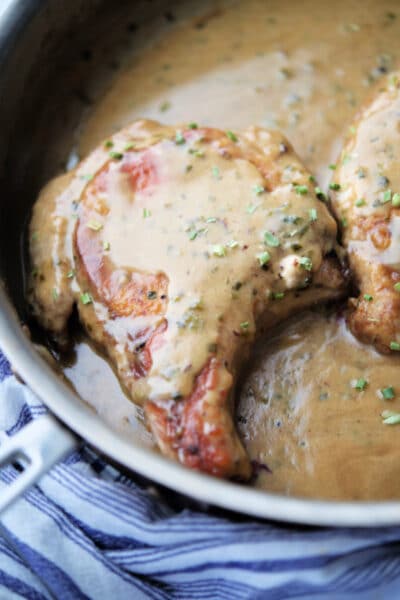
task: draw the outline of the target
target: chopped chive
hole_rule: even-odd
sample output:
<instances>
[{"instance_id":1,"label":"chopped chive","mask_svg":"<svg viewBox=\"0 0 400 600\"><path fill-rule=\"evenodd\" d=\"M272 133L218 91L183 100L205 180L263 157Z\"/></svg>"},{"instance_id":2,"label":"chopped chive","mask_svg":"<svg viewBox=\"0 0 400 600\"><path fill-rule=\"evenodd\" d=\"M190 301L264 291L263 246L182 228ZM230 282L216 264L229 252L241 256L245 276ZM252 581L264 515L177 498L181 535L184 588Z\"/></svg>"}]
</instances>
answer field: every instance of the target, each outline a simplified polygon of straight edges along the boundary
<instances>
[{"instance_id":1,"label":"chopped chive","mask_svg":"<svg viewBox=\"0 0 400 600\"><path fill-rule=\"evenodd\" d=\"M54 300L57 300L58 296L59 298L59 293L57 289L55 288L53 288L52 292L52 296Z\"/></svg>"},{"instance_id":2,"label":"chopped chive","mask_svg":"<svg viewBox=\"0 0 400 600\"><path fill-rule=\"evenodd\" d=\"M394 193L392 199L392 205L395 207L399 207L400 205L400 194L398 193Z\"/></svg>"},{"instance_id":3,"label":"chopped chive","mask_svg":"<svg viewBox=\"0 0 400 600\"><path fill-rule=\"evenodd\" d=\"M143 218L147 218L151 216L151 211L149 209L145 208L143 208L143 215L142 213Z\"/></svg>"},{"instance_id":4,"label":"chopped chive","mask_svg":"<svg viewBox=\"0 0 400 600\"><path fill-rule=\"evenodd\" d=\"M70 270L67 274L66 277L69 278L69 279L74 277L75 275L75 270L74 269Z\"/></svg>"},{"instance_id":5,"label":"chopped chive","mask_svg":"<svg viewBox=\"0 0 400 600\"><path fill-rule=\"evenodd\" d=\"M156 299L157 297L157 292L153 290L151 290L147 292L147 298L150 299Z\"/></svg>"},{"instance_id":6,"label":"chopped chive","mask_svg":"<svg viewBox=\"0 0 400 600\"><path fill-rule=\"evenodd\" d=\"M193 155L197 157L204 157L205 154L203 150L190 148L188 152Z\"/></svg>"},{"instance_id":7,"label":"chopped chive","mask_svg":"<svg viewBox=\"0 0 400 600\"><path fill-rule=\"evenodd\" d=\"M366 204L365 199L361 198L360 198L356 200L355 205L356 207L360 207L365 205Z\"/></svg>"},{"instance_id":8,"label":"chopped chive","mask_svg":"<svg viewBox=\"0 0 400 600\"><path fill-rule=\"evenodd\" d=\"M167 111L171 106L171 103L168 101L164 101L160 106L160 111L163 112Z\"/></svg>"},{"instance_id":9,"label":"chopped chive","mask_svg":"<svg viewBox=\"0 0 400 600\"><path fill-rule=\"evenodd\" d=\"M97 221L93 220L91 220L87 223L87 227L92 230L95 231L100 231L103 227L103 225Z\"/></svg>"},{"instance_id":10,"label":"chopped chive","mask_svg":"<svg viewBox=\"0 0 400 600\"><path fill-rule=\"evenodd\" d=\"M394 284L394 289L395 291L400 293L400 282L398 282Z\"/></svg>"},{"instance_id":11,"label":"chopped chive","mask_svg":"<svg viewBox=\"0 0 400 600\"><path fill-rule=\"evenodd\" d=\"M325 193L318 187L316 187L315 190L316 197L320 200L325 201L327 200L327 197Z\"/></svg>"},{"instance_id":12,"label":"chopped chive","mask_svg":"<svg viewBox=\"0 0 400 600\"><path fill-rule=\"evenodd\" d=\"M336 191L340 190L341 188L340 184L333 182L329 184L329 189Z\"/></svg>"},{"instance_id":13,"label":"chopped chive","mask_svg":"<svg viewBox=\"0 0 400 600\"><path fill-rule=\"evenodd\" d=\"M295 215L285 215L282 220L285 223L295 224L302 220L301 219L299 216ZM314 209L309 209L312 210Z\"/></svg>"},{"instance_id":14,"label":"chopped chive","mask_svg":"<svg viewBox=\"0 0 400 600\"><path fill-rule=\"evenodd\" d=\"M311 208L310 210L309 208L309 216L311 221L316 221L317 219L317 210L315 208Z\"/></svg>"},{"instance_id":15,"label":"chopped chive","mask_svg":"<svg viewBox=\"0 0 400 600\"><path fill-rule=\"evenodd\" d=\"M337 167L336 164L330 164L329 167L330 170L336 170Z\"/></svg>"},{"instance_id":16,"label":"chopped chive","mask_svg":"<svg viewBox=\"0 0 400 600\"><path fill-rule=\"evenodd\" d=\"M294 185L294 189L296 193L300 195L304 195L308 193L308 187L305 185Z\"/></svg>"},{"instance_id":17,"label":"chopped chive","mask_svg":"<svg viewBox=\"0 0 400 600\"><path fill-rule=\"evenodd\" d=\"M313 266L312 263L311 259L308 257L301 257L299 261L300 266L307 271L311 271Z\"/></svg>"},{"instance_id":18,"label":"chopped chive","mask_svg":"<svg viewBox=\"0 0 400 600\"><path fill-rule=\"evenodd\" d=\"M312 175L309 175L309 179L308 177L310 183L314 183L316 182L316 178Z\"/></svg>"},{"instance_id":19,"label":"chopped chive","mask_svg":"<svg viewBox=\"0 0 400 600\"><path fill-rule=\"evenodd\" d=\"M175 144L177 145L181 145L185 143L185 138L182 133L183 132L177 132L175 138Z\"/></svg>"},{"instance_id":20,"label":"chopped chive","mask_svg":"<svg viewBox=\"0 0 400 600\"><path fill-rule=\"evenodd\" d=\"M387 191L386 189L383 195L383 203L386 203L391 201L392 197L392 192L389 188Z\"/></svg>"},{"instance_id":21,"label":"chopped chive","mask_svg":"<svg viewBox=\"0 0 400 600\"><path fill-rule=\"evenodd\" d=\"M279 240L272 232L268 231L264 232L264 243L271 247L277 247L281 244Z\"/></svg>"},{"instance_id":22,"label":"chopped chive","mask_svg":"<svg viewBox=\"0 0 400 600\"><path fill-rule=\"evenodd\" d=\"M213 166L212 169L212 173L214 178L219 179L220 177L220 171L218 167L217 166Z\"/></svg>"},{"instance_id":23,"label":"chopped chive","mask_svg":"<svg viewBox=\"0 0 400 600\"><path fill-rule=\"evenodd\" d=\"M239 242L235 240L230 240L227 244L228 247L232 248L236 248L239 244Z\"/></svg>"},{"instance_id":24,"label":"chopped chive","mask_svg":"<svg viewBox=\"0 0 400 600\"><path fill-rule=\"evenodd\" d=\"M237 136L231 131L229 130L225 132L227 133L226 134L229 139L234 142L237 142L238 140Z\"/></svg>"},{"instance_id":25,"label":"chopped chive","mask_svg":"<svg viewBox=\"0 0 400 600\"><path fill-rule=\"evenodd\" d=\"M136 144L132 142L130 143L129 143L124 147L124 151L129 151L135 148Z\"/></svg>"},{"instance_id":26,"label":"chopped chive","mask_svg":"<svg viewBox=\"0 0 400 600\"><path fill-rule=\"evenodd\" d=\"M196 237L197 237L198 233L196 230L192 230L188 232L189 240L193 241Z\"/></svg>"},{"instance_id":27,"label":"chopped chive","mask_svg":"<svg viewBox=\"0 0 400 600\"><path fill-rule=\"evenodd\" d=\"M368 383L364 378L360 378L354 383L353 387L358 390L362 391L363 390L367 387Z\"/></svg>"},{"instance_id":28,"label":"chopped chive","mask_svg":"<svg viewBox=\"0 0 400 600\"><path fill-rule=\"evenodd\" d=\"M214 217L210 217L206 219L206 222L209 223L214 223L218 220Z\"/></svg>"},{"instance_id":29,"label":"chopped chive","mask_svg":"<svg viewBox=\"0 0 400 600\"><path fill-rule=\"evenodd\" d=\"M92 303L93 301L91 294L87 292L86 292L82 294L81 294L80 298L82 303L85 305Z\"/></svg>"},{"instance_id":30,"label":"chopped chive","mask_svg":"<svg viewBox=\"0 0 400 600\"><path fill-rule=\"evenodd\" d=\"M341 224L343 228L346 228L348 225L348 221L346 217L342 217L341 220Z\"/></svg>"},{"instance_id":31,"label":"chopped chive","mask_svg":"<svg viewBox=\"0 0 400 600\"><path fill-rule=\"evenodd\" d=\"M198 128L198 124L196 122L192 122L188 124L189 129L196 129Z\"/></svg>"},{"instance_id":32,"label":"chopped chive","mask_svg":"<svg viewBox=\"0 0 400 600\"><path fill-rule=\"evenodd\" d=\"M276 293L272 293L271 296L273 300L279 300L284 298L284 292L274 292Z\"/></svg>"},{"instance_id":33,"label":"chopped chive","mask_svg":"<svg viewBox=\"0 0 400 600\"><path fill-rule=\"evenodd\" d=\"M383 411L381 416L383 417L383 424L388 425L395 425L400 424L400 413L393 413L390 411ZM385 416L386 413L391 413L386 415L388 416Z\"/></svg>"},{"instance_id":34,"label":"chopped chive","mask_svg":"<svg viewBox=\"0 0 400 600\"><path fill-rule=\"evenodd\" d=\"M104 147L110 149L108 148L112 148L114 146L114 142L111 140L106 140L104 143Z\"/></svg>"},{"instance_id":35,"label":"chopped chive","mask_svg":"<svg viewBox=\"0 0 400 600\"><path fill-rule=\"evenodd\" d=\"M373 300L373 296L371 294L367 294L367 293L363 295L364 300L367 300L365 301L371 302Z\"/></svg>"},{"instance_id":36,"label":"chopped chive","mask_svg":"<svg viewBox=\"0 0 400 600\"><path fill-rule=\"evenodd\" d=\"M249 214L252 214L257 210L258 206L253 204L251 204L246 208L246 212Z\"/></svg>"},{"instance_id":37,"label":"chopped chive","mask_svg":"<svg viewBox=\"0 0 400 600\"><path fill-rule=\"evenodd\" d=\"M111 158L115 160L122 160L123 156L123 153L114 151L110 151L109 154L110 158Z\"/></svg>"},{"instance_id":38,"label":"chopped chive","mask_svg":"<svg viewBox=\"0 0 400 600\"><path fill-rule=\"evenodd\" d=\"M382 396L385 400L389 400L394 398L395 396L394 388L391 386L389 386L389 387L381 389L381 392Z\"/></svg>"},{"instance_id":39,"label":"chopped chive","mask_svg":"<svg viewBox=\"0 0 400 600\"><path fill-rule=\"evenodd\" d=\"M391 341L390 344L390 349L394 351L400 351L400 343L395 341Z\"/></svg>"},{"instance_id":40,"label":"chopped chive","mask_svg":"<svg viewBox=\"0 0 400 600\"><path fill-rule=\"evenodd\" d=\"M270 255L268 251L265 251L257 255L257 258L261 267L265 266L268 263L270 259Z\"/></svg>"},{"instance_id":41,"label":"chopped chive","mask_svg":"<svg viewBox=\"0 0 400 600\"><path fill-rule=\"evenodd\" d=\"M215 256L220 257L224 257L226 254L226 250L224 246L220 244L219 244L212 246L212 252Z\"/></svg>"},{"instance_id":42,"label":"chopped chive","mask_svg":"<svg viewBox=\"0 0 400 600\"><path fill-rule=\"evenodd\" d=\"M258 195L263 194L261 193L265 192L265 188L261 185L254 185L252 189L255 194Z\"/></svg>"},{"instance_id":43,"label":"chopped chive","mask_svg":"<svg viewBox=\"0 0 400 600\"><path fill-rule=\"evenodd\" d=\"M240 328L245 330L249 328L249 322L247 321L240 323Z\"/></svg>"},{"instance_id":44,"label":"chopped chive","mask_svg":"<svg viewBox=\"0 0 400 600\"><path fill-rule=\"evenodd\" d=\"M103 244L103 249L106 251L110 250L110 242L104 241Z\"/></svg>"}]
</instances>

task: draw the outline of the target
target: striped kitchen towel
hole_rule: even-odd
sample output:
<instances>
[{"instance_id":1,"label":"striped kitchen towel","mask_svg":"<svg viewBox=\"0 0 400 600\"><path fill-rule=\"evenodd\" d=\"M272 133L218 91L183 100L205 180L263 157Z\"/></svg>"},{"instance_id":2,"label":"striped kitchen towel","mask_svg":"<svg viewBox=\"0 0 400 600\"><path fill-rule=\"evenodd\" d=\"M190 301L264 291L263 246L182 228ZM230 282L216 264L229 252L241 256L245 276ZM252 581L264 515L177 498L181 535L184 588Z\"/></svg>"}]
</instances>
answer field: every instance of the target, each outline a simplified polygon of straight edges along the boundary
<instances>
[{"instance_id":1,"label":"striped kitchen towel","mask_svg":"<svg viewBox=\"0 0 400 600\"><path fill-rule=\"evenodd\" d=\"M323 529L288 526L235 517L215 511L192 510L176 496L133 477L129 478L84 448L56 467L20 500L4 514L0 528L0 598L57 599L180 599L274 599L301 598L352 599L400 598L400 528L383 528L376 530ZM38 398L12 376L7 362L0 354L0 436L13 435L28 422L47 411ZM0 474L0 490L17 476L16 468L6 467Z\"/></svg>"}]
</instances>

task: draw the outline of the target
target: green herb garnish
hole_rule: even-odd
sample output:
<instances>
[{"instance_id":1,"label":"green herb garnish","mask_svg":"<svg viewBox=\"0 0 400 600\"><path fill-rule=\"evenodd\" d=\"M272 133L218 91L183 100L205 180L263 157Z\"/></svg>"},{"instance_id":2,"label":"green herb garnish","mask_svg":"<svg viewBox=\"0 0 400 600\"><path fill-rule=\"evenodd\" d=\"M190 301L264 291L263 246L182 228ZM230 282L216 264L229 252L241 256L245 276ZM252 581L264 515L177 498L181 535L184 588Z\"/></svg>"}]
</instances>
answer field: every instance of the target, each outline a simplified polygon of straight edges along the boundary
<instances>
[{"instance_id":1,"label":"green herb garnish","mask_svg":"<svg viewBox=\"0 0 400 600\"><path fill-rule=\"evenodd\" d=\"M312 260L308 257L301 257L299 261L300 266L307 271L311 271L313 266L312 264Z\"/></svg>"},{"instance_id":2,"label":"green herb garnish","mask_svg":"<svg viewBox=\"0 0 400 600\"><path fill-rule=\"evenodd\" d=\"M183 132L177 132L175 138L175 144L180 145L184 144L186 140L182 133Z\"/></svg>"},{"instance_id":3,"label":"green herb garnish","mask_svg":"<svg viewBox=\"0 0 400 600\"><path fill-rule=\"evenodd\" d=\"M198 124L196 122L192 122L188 124L189 129L192 129L193 130L198 128Z\"/></svg>"},{"instance_id":4,"label":"green herb garnish","mask_svg":"<svg viewBox=\"0 0 400 600\"><path fill-rule=\"evenodd\" d=\"M171 103L168 101L164 101L160 106L160 111L163 112L167 111L171 106Z\"/></svg>"},{"instance_id":5,"label":"green herb garnish","mask_svg":"<svg viewBox=\"0 0 400 600\"><path fill-rule=\"evenodd\" d=\"M391 411L386 410L381 413L381 415L383 419L383 424L388 425L393 425L400 424L400 413L398 413Z\"/></svg>"},{"instance_id":6,"label":"green herb garnish","mask_svg":"<svg viewBox=\"0 0 400 600\"><path fill-rule=\"evenodd\" d=\"M263 194L261 193L265 192L265 188L261 185L254 185L252 189L255 194L258 195Z\"/></svg>"},{"instance_id":7,"label":"green herb garnish","mask_svg":"<svg viewBox=\"0 0 400 600\"><path fill-rule=\"evenodd\" d=\"M257 258L261 267L265 266L268 263L270 259L270 255L268 251L265 251L257 255Z\"/></svg>"},{"instance_id":8,"label":"green herb garnish","mask_svg":"<svg viewBox=\"0 0 400 600\"><path fill-rule=\"evenodd\" d=\"M281 244L279 240L272 232L268 231L264 232L264 243L271 247L277 247Z\"/></svg>"},{"instance_id":9,"label":"green herb garnish","mask_svg":"<svg viewBox=\"0 0 400 600\"><path fill-rule=\"evenodd\" d=\"M395 341L391 341L390 344L390 349L394 351L400 351L400 343Z\"/></svg>"},{"instance_id":10,"label":"green herb garnish","mask_svg":"<svg viewBox=\"0 0 400 600\"><path fill-rule=\"evenodd\" d=\"M309 213L310 221L316 221L317 219L317 210L315 208L311 208L310 210L309 208Z\"/></svg>"},{"instance_id":11,"label":"green herb garnish","mask_svg":"<svg viewBox=\"0 0 400 600\"><path fill-rule=\"evenodd\" d=\"M96 231L100 231L103 227L103 225L97 221L93 220L91 220L87 223L87 227L92 230L98 232Z\"/></svg>"},{"instance_id":12,"label":"green herb garnish","mask_svg":"<svg viewBox=\"0 0 400 600\"><path fill-rule=\"evenodd\" d=\"M364 378L360 378L355 382L353 387L358 390L362 391L367 387L368 383Z\"/></svg>"},{"instance_id":13,"label":"green herb garnish","mask_svg":"<svg viewBox=\"0 0 400 600\"><path fill-rule=\"evenodd\" d=\"M394 193L392 197L392 205L395 207L399 207L400 205L400 194L398 193Z\"/></svg>"},{"instance_id":14,"label":"green herb garnish","mask_svg":"<svg viewBox=\"0 0 400 600\"><path fill-rule=\"evenodd\" d=\"M373 296L371 294L367 294L367 293L363 295L364 300L367 300L365 301L371 302L373 300Z\"/></svg>"},{"instance_id":15,"label":"green herb garnish","mask_svg":"<svg viewBox=\"0 0 400 600\"><path fill-rule=\"evenodd\" d=\"M212 167L212 172L213 176L215 179L219 179L220 177L220 171L218 167L217 166L213 166L215 167Z\"/></svg>"},{"instance_id":16,"label":"green herb garnish","mask_svg":"<svg viewBox=\"0 0 400 600\"><path fill-rule=\"evenodd\" d=\"M393 387L391 386L381 389L381 392L383 399L388 400L393 399L395 396L395 392Z\"/></svg>"},{"instance_id":17,"label":"green herb garnish","mask_svg":"<svg viewBox=\"0 0 400 600\"><path fill-rule=\"evenodd\" d=\"M305 185L294 185L294 189L296 193L300 195L304 195L308 193L308 187Z\"/></svg>"},{"instance_id":18,"label":"green herb garnish","mask_svg":"<svg viewBox=\"0 0 400 600\"><path fill-rule=\"evenodd\" d=\"M360 207L365 205L366 203L364 199L362 198L360 198L356 200L355 205L356 207Z\"/></svg>"},{"instance_id":19,"label":"green herb garnish","mask_svg":"<svg viewBox=\"0 0 400 600\"><path fill-rule=\"evenodd\" d=\"M226 254L226 250L224 246L220 244L219 244L212 246L212 254L218 257L224 257Z\"/></svg>"},{"instance_id":20,"label":"green herb garnish","mask_svg":"<svg viewBox=\"0 0 400 600\"><path fill-rule=\"evenodd\" d=\"M111 158L115 160L122 160L123 156L123 153L114 151L110 151L109 154L110 158Z\"/></svg>"},{"instance_id":21,"label":"green herb garnish","mask_svg":"<svg viewBox=\"0 0 400 600\"><path fill-rule=\"evenodd\" d=\"M157 297L157 292L153 290L151 290L147 292L147 298L150 299L156 299Z\"/></svg>"},{"instance_id":22,"label":"green herb garnish","mask_svg":"<svg viewBox=\"0 0 400 600\"><path fill-rule=\"evenodd\" d=\"M237 136L231 131L229 130L225 132L227 133L226 134L229 139L234 142L237 142L238 140Z\"/></svg>"},{"instance_id":23,"label":"green herb garnish","mask_svg":"<svg viewBox=\"0 0 400 600\"><path fill-rule=\"evenodd\" d=\"M340 184L332 182L332 183L329 184L329 189L336 191L340 190L341 188Z\"/></svg>"},{"instance_id":24,"label":"green herb garnish","mask_svg":"<svg viewBox=\"0 0 400 600\"><path fill-rule=\"evenodd\" d=\"M142 214L143 218L147 218L151 216L151 211L149 209L145 208L143 208L143 212Z\"/></svg>"},{"instance_id":25,"label":"green herb garnish","mask_svg":"<svg viewBox=\"0 0 400 600\"><path fill-rule=\"evenodd\" d=\"M315 190L316 197L320 200L325 202L327 201L327 197L325 193L318 187L316 187Z\"/></svg>"},{"instance_id":26,"label":"green herb garnish","mask_svg":"<svg viewBox=\"0 0 400 600\"><path fill-rule=\"evenodd\" d=\"M271 294L271 298L274 300L279 300L284 298L284 292L274 292Z\"/></svg>"},{"instance_id":27,"label":"green herb garnish","mask_svg":"<svg viewBox=\"0 0 400 600\"><path fill-rule=\"evenodd\" d=\"M113 147L114 146L114 142L111 140L106 140L104 143L104 147L108 149Z\"/></svg>"},{"instance_id":28,"label":"green herb garnish","mask_svg":"<svg viewBox=\"0 0 400 600\"><path fill-rule=\"evenodd\" d=\"M392 197L392 192L389 188L389 190L385 190L385 192L383 194L383 199L382 203L386 203L391 201Z\"/></svg>"},{"instance_id":29,"label":"green herb garnish","mask_svg":"<svg viewBox=\"0 0 400 600\"><path fill-rule=\"evenodd\" d=\"M91 294L87 292L86 292L82 294L81 294L80 298L82 303L85 305L92 303L93 301Z\"/></svg>"}]
</instances>

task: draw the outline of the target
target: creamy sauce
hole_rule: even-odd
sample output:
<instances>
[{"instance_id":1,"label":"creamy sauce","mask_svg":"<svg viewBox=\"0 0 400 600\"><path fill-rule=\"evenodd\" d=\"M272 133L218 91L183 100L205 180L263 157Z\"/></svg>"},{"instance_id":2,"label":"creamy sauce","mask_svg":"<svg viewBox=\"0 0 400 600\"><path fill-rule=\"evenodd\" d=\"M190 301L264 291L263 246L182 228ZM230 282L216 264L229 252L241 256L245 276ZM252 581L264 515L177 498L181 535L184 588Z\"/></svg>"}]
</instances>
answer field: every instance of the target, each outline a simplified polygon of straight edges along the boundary
<instances>
[{"instance_id":1,"label":"creamy sauce","mask_svg":"<svg viewBox=\"0 0 400 600\"><path fill-rule=\"evenodd\" d=\"M83 157L103 139L138 117L155 118L167 123L197 122L235 130L253 124L280 129L287 135L299 155L323 187L331 176L328 165L336 161L341 142L371 86L384 72L396 68L400 54L400 12L396 1L322 1L288 2L249 0L220 2L222 10L206 21L202 29L187 23L162 36L153 46L136 56L115 79L107 94L100 100L80 132L79 154ZM400 490L396 480L396 460L398 456L398 428L382 424L381 411L386 410L398 411L398 359L382 357L355 341L341 322L332 317L306 315L264 343L244 383L238 411L240 431L252 459L268 466L272 473L261 470L255 484L271 491L314 497L345 498L380 498L399 497ZM83 384L89 351L77 352L77 364L67 374L85 399L94 402L89 386ZM379 391L393 386L395 398L384 402ZM109 395L99 388L96 403L104 407ZM360 379L368 381L364 390L355 390L352 386ZM112 243L118 253L118 239Z\"/></svg>"},{"instance_id":2,"label":"creamy sauce","mask_svg":"<svg viewBox=\"0 0 400 600\"><path fill-rule=\"evenodd\" d=\"M137 118L148 117L172 124L194 120L212 126L237 129L256 124L269 128L275 126L287 136L308 168L324 183L329 174L327 166L336 160L341 141L371 86L384 72L396 67L400 54L399 31L400 16L397 0L372 0L304 1L254 0L232 1L213 3L223 10L213 15L211 10L203 28L196 28L196 22L177 27L163 36L147 51L138 55L113 82L108 93L99 102L82 130L80 153L83 157L106 136Z\"/></svg>"},{"instance_id":3,"label":"creamy sauce","mask_svg":"<svg viewBox=\"0 0 400 600\"><path fill-rule=\"evenodd\" d=\"M301 317L282 328L269 340L259 344L249 375L245 379L239 401L238 416L239 427L249 453L261 465L267 466L271 472L261 468L256 483L257 487L291 495L335 499L384 499L400 497L400 485L398 474L399 448L399 428L382 424L381 412L385 410L396 412L400 410L399 362L397 357L383 357L372 349L357 342L348 331L343 318L334 314L328 317L322 313L304 313ZM393 399L383 399L382 390L393 387Z\"/></svg>"}]
</instances>

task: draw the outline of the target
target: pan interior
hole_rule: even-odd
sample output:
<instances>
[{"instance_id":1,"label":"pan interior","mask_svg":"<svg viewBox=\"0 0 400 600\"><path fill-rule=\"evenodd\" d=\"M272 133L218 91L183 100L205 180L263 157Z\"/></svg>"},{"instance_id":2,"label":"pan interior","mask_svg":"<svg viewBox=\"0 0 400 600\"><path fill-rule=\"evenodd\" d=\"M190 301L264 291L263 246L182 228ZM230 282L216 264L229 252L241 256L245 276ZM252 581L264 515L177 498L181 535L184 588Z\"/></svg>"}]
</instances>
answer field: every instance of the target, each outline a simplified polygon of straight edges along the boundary
<instances>
[{"instance_id":1,"label":"pan interior","mask_svg":"<svg viewBox=\"0 0 400 600\"><path fill-rule=\"evenodd\" d=\"M23 234L31 207L41 186L52 176L66 169L109 134L134 118L145 116L170 123L196 120L228 129L256 123L265 126L282 128L293 142L302 157L324 185L329 177L328 165L335 161L338 146L358 105L368 91L365 80L384 63L395 64L399 46L384 16L394 9L389 1L377 10L377 2L368 1L368 11L385 30L384 44L379 27L354 49L354 37L363 28L361 12L343 2L340 19L330 13L327 3L308 2L315 18L332 26L327 42L332 48L336 38L342 42L340 64L356 63L354 84L349 84L350 72L339 73L339 68L328 73L321 67L332 58L323 55L315 62L315 53L320 35L307 30L304 7L281 19L280 3L271 1L266 9L256 0L246 3L246 17L240 20L240 2L227 1L215 3L178 2L174 4L163 2L122 2L112 3L76 2L72 13L61 1L42 6L23 31L17 50L12 46L1 76L8 92L1 100L2 129L6 134L0 143L1 175L4 193L0 206L0 269L7 291L22 320L28 320L24 299L23 265L26 260ZM104 360L96 354L88 343L77 335L75 354L63 367L65 374L86 401L94 396L88 384L95 374L110 387L99 386L97 410L121 433L142 446L151 446L151 440L142 424L141 414L127 399ZM257 387L260 378L253 371L243 384L245 403ZM330 141L323 144L315 123L320 120L329 124L324 134ZM271 457L255 448L260 463L268 463ZM247 402L240 412L242 419L252 418ZM333 101L332 111L318 112L318 106ZM313 77L320 68L319 89L313 89ZM299 51L305 31L312 42ZM108 414L110 394L115 399L113 416ZM257 356L270 352L269 347L260 345ZM34 331L40 341L44 341L43 332ZM290 489L275 488L277 492L293 493ZM310 133L312 111L315 131ZM266 427L264 435L276 435ZM203 90L207 90L208 102L204 101ZM303 107L308 103L313 110L309 112ZM259 481L265 480L269 474L263 473ZM390 58L385 46L391 46ZM90 372L90 378L81 375Z\"/></svg>"}]
</instances>

